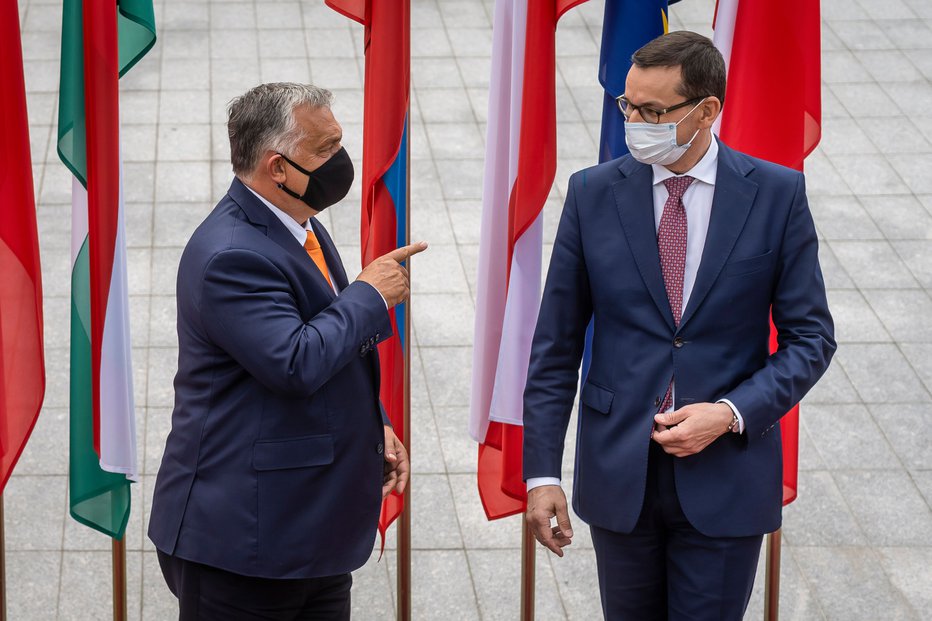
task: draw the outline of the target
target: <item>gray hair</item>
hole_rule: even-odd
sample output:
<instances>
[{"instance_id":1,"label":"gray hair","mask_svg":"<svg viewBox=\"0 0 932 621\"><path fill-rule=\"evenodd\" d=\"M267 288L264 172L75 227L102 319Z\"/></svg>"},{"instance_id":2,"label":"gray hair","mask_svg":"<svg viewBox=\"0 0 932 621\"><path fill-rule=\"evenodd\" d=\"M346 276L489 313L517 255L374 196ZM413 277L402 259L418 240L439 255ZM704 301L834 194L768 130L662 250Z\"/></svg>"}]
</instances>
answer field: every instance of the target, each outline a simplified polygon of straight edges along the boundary
<instances>
[{"instance_id":1,"label":"gray hair","mask_svg":"<svg viewBox=\"0 0 932 621\"><path fill-rule=\"evenodd\" d=\"M312 108L330 107L334 96L330 91L308 84L282 82L259 85L231 101L228 107L228 133L230 142L232 167L235 174L242 177L248 177L256 167L262 154L268 150L280 152L293 153L305 136L294 116L294 109L300 106L308 106Z\"/></svg>"}]
</instances>

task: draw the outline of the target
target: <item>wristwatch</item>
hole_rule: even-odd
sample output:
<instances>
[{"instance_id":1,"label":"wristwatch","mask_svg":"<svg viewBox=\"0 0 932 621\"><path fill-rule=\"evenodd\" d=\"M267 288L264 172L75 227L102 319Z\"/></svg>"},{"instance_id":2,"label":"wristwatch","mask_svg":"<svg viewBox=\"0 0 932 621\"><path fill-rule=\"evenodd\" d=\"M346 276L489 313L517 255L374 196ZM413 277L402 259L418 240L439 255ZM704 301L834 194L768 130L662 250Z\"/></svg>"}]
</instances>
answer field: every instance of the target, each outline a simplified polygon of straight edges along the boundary
<instances>
[{"instance_id":1,"label":"wristwatch","mask_svg":"<svg viewBox=\"0 0 932 621\"><path fill-rule=\"evenodd\" d=\"M732 420L727 429L730 432L736 432L740 431L739 423L739 419L736 413L732 411L733 416Z\"/></svg>"}]
</instances>

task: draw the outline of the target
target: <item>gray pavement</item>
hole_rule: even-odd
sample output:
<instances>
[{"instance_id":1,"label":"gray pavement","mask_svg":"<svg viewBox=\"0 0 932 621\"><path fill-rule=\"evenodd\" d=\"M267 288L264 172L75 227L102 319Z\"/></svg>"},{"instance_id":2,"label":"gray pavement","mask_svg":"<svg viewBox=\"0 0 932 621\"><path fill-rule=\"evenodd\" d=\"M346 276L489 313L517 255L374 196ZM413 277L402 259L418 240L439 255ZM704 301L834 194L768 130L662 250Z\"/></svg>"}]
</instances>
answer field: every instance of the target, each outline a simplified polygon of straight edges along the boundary
<instances>
[{"instance_id":1,"label":"gray pavement","mask_svg":"<svg viewBox=\"0 0 932 621\"><path fill-rule=\"evenodd\" d=\"M831 369L802 405L799 500L785 510L781 608L784 619L932 619L932 360L927 351L932 335L932 0L823 0L823 139L807 163L808 185L840 348ZM156 4L159 43L121 82L134 366L141 479L133 490L133 511L127 534L130 619L174 619L177 605L163 583L152 546L144 536L149 498L169 423L176 361L174 279L179 255L190 233L225 191L231 178L224 124L226 102L260 81L310 81L336 92L335 114L344 126L346 147L359 165L362 145L362 28L314 0L297 2L168 0ZM413 602L415 619L516 619L518 615L520 524L517 518L487 523L476 494L475 447L466 434L484 141L491 46L491 0L412 0L412 238L431 241L430 253L414 263L412 380L413 428ZM55 155L61 0L20 0L45 292L48 391L35 432L5 492L10 619L108 619L110 612L110 541L67 517L68 358L70 175ZM545 240L552 240L569 173L596 160L602 98L596 75L603 2L592 0L564 16L557 33L559 167L546 213ZM583 534L563 560L538 553L538 619L600 619L594 553ZM373 558L355 576L354 619L385 619L394 616L394 537L390 535L384 559ZM321 217L340 247L349 274L359 273L359 181L347 199ZM713 0L685 0L671 9L671 26L710 34ZM762 571L746 618L762 618ZM788 94L773 84L774 115Z\"/></svg>"}]
</instances>

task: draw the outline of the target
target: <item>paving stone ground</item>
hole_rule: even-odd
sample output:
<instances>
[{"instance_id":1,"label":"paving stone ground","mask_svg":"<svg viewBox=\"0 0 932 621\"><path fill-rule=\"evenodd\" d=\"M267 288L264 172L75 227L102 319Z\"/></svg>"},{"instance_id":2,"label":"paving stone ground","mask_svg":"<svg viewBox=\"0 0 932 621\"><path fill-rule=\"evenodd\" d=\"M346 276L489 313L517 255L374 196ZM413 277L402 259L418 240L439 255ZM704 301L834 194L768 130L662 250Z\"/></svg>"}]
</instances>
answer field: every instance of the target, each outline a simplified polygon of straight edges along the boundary
<instances>
[{"instance_id":1,"label":"paving stone ground","mask_svg":"<svg viewBox=\"0 0 932 621\"><path fill-rule=\"evenodd\" d=\"M932 359L932 174L932 0L823 0L823 139L807 162L807 181L840 348L830 371L803 403L799 500L785 510L781 609L783 619L932 619ZM161 577L153 548L144 535L152 486L169 424L176 359L174 281L179 255L190 233L225 191L231 178L224 124L226 102L260 81L309 81L335 91L335 114L344 126L346 147L359 165L362 145L362 28L314 0L296 2L157 0L158 45L121 81L131 312L141 480L133 489L134 508L127 533L130 619L175 619L177 608ZM475 447L466 434L491 35L491 0L412 0L412 238L430 240L431 251L414 265L412 378L414 479L413 488L413 603L415 619L514 619L518 618L519 519L486 522L475 489ZM20 0L35 184L39 215L45 298L48 391L35 433L5 491L9 618L14 619L108 619L110 613L109 540L67 518L68 363L70 175L55 154L61 23L61 0ZM552 240L569 174L596 161L602 98L596 75L603 1L593 0L566 14L557 31L558 171L545 212L545 239ZM538 619L600 619L594 557L583 528L581 538L563 560L538 553ZM380 563L377 554L355 576L354 619L392 619L395 552L393 536ZM349 274L359 271L359 181L346 201L322 216L340 247ZM671 8L671 26L710 34L713 0L685 0ZM762 571L746 618L762 618ZM775 117L790 94L775 82L772 103Z\"/></svg>"}]
</instances>

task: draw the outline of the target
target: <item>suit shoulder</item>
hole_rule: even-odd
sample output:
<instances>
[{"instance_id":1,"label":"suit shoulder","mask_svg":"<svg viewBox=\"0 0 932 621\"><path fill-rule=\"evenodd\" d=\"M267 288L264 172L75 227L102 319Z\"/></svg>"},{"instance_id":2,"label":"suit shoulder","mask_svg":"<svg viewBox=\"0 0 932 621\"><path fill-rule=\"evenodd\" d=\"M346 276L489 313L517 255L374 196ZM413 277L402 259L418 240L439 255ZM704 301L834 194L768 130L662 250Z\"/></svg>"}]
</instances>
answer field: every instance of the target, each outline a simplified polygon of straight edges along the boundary
<instances>
[{"instance_id":1,"label":"suit shoulder","mask_svg":"<svg viewBox=\"0 0 932 621\"><path fill-rule=\"evenodd\" d=\"M577 171L571 175L569 184L572 188L575 185L577 189L582 189L588 187L591 183L600 186L618 179L619 175L619 168L625 160L631 159L631 155L626 155L622 157L590 166Z\"/></svg>"},{"instance_id":2,"label":"suit shoulder","mask_svg":"<svg viewBox=\"0 0 932 621\"><path fill-rule=\"evenodd\" d=\"M734 151L736 157L744 158L754 169L750 176L756 176L760 178L768 178L778 182L796 184L803 173L798 170L740 152Z\"/></svg>"},{"instance_id":3,"label":"suit shoulder","mask_svg":"<svg viewBox=\"0 0 932 621\"><path fill-rule=\"evenodd\" d=\"M181 260L182 265L205 265L218 253L239 248L244 249L253 248L262 243L258 239L266 237L248 223L240 207L229 195L225 195L193 232L185 247Z\"/></svg>"}]
</instances>

